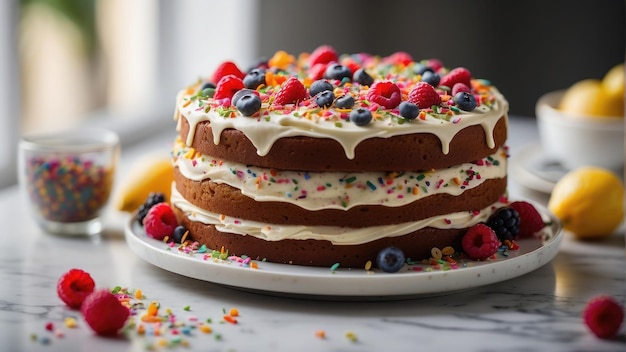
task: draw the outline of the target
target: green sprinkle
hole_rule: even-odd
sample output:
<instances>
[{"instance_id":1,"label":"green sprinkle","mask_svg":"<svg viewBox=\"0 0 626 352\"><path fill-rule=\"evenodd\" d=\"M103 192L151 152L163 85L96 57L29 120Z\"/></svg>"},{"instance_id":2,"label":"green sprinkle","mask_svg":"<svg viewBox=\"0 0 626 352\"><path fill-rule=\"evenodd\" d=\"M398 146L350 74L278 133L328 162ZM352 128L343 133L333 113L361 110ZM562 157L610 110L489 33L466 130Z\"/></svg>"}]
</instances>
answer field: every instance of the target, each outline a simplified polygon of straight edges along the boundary
<instances>
[{"instance_id":1,"label":"green sprinkle","mask_svg":"<svg viewBox=\"0 0 626 352\"><path fill-rule=\"evenodd\" d=\"M190 306L188 305L184 307L183 310L188 311L190 311Z\"/></svg>"},{"instance_id":2,"label":"green sprinkle","mask_svg":"<svg viewBox=\"0 0 626 352\"><path fill-rule=\"evenodd\" d=\"M119 286L115 286L111 291L111 293L115 294L121 291L122 288Z\"/></svg>"},{"instance_id":3,"label":"green sprinkle","mask_svg":"<svg viewBox=\"0 0 626 352\"><path fill-rule=\"evenodd\" d=\"M340 122L335 122L334 126L339 128L343 127L343 124Z\"/></svg>"},{"instance_id":4,"label":"green sprinkle","mask_svg":"<svg viewBox=\"0 0 626 352\"><path fill-rule=\"evenodd\" d=\"M344 181L348 184L349 184L355 181L357 178L356 176L352 176L348 178Z\"/></svg>"},{"instance_id":5,"label":"green sprinkle","mask_svg":"<svg viewBox=\"0 0 626 352\"><path fill-rule=\"evenodd\" d=\"M423 174L419 174L421 175L417 176L417 180L419 181L423 180L426 176Z\"/></svg>"},{"instance_id":6,"label":"green sprinkle","mask_svg":"<svg viewBox=\"0 0 626 352\"><path fill-rule=\"evenodd\" d=\"M373 191L377 189L377 188L373 183L368 180L366 183L369 188Z\"/></svg>"},{"instance_id":7,"label":"green sprinkle","mask_svg":"<svg viewBox=\"0 0 626 352\"><path fill-rule=\"evenodd\" d=\"M202 244L197 251L199 253L206 253L208 250L205 244Z\"/></svg>"},{"instance_id":8,"label":"green sprinkle","mask_svg":"<svg viewBox=\"0 0 626 352\"><path fill-rule=\"evenodd\" d=\"M333 264L330 268L330 270L334 272L335 271L339 268L340 264L338 263Z\"/></svg>"}]
</instances>

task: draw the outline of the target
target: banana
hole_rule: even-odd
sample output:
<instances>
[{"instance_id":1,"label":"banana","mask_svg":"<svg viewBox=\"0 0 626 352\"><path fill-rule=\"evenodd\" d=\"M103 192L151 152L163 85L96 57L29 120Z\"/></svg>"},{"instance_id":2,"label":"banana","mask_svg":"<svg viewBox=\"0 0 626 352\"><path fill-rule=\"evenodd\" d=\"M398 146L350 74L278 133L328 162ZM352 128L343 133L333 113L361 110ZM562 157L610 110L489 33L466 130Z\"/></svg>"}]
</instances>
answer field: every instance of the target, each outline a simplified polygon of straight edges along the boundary
<instances>
[{"instance_id":1,"label":"banana","mask_svg":"<svg viewBox=\"0 0 626 352\"><path fill-rule=\"evenodd\" d=\"M170 156L154 156L147 156L134 163L127 175L122 181L117 191L114 203L117 210L127 212L135 212L144 202L150 193L155 192L160 192L164 194L166 201L169 201L173 179L173 165Z\"/></svg>"}]
</instances>

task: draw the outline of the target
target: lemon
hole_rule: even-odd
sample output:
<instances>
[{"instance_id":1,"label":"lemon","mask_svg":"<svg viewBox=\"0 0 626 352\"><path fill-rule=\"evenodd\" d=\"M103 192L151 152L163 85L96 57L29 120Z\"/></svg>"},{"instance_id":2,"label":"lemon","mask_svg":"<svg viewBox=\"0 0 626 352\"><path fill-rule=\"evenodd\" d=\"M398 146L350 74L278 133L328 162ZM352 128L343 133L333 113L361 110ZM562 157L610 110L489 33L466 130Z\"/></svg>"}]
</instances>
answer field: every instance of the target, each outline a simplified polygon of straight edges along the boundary
<instances>
[{"instance_id":1,"label":"lemon","mask_svg":"<svg viewBox=\"0 0 626 352\"><path fill-rule=\"evenodd\" d=\"M601 113L602 105L601 101L603 93L602 90L602 81L595 79L588 79L577 82L568 88L563 96L558 108L564 112L579 115L586 115L597 116Z\"/></svg>"},{"instance_id":2,"label":"lemon","mask_svg":"<svg viewBox=\"0 0 626 352\"><path fill-rule=\"evenodd\" d=\"M569 172L557 181L549 200L548 207L562 223L565 230L572 232L576 238L584 240L601 239L611 236L623 220L624 210L624 186L616 174L606 169L597 167L582 167Z\"/></svg>"},{"instance_id":3,"label":"lemon","mask_svg":"<svg viewBox=\"0 0 626 352\"><path fill-rule=\"evenodd\" d=\"M144 157L134 164L128 172L126 178L121 180L121 185L117 191L114 203L117 209L121 211L132 212L136 211L145 201L148 196L151 192L159 192L164 194L167 202L169 200L173 178L173 166L171 158L165 156L155 155Z\"/></svg>"},{"instance_id":4,"label":"lemon","mask_svg":"<svg viewBox=\"0 0 626 352\"><path fill-rule=\"evenodd\" d=\"M605 75L602 80L602 85L605 92L607 96L612 97L624 99L624 83L625 85L624 76L625 73L624 68L624 64L618 64L609 70Z\"/></svg>"}]
</instances>

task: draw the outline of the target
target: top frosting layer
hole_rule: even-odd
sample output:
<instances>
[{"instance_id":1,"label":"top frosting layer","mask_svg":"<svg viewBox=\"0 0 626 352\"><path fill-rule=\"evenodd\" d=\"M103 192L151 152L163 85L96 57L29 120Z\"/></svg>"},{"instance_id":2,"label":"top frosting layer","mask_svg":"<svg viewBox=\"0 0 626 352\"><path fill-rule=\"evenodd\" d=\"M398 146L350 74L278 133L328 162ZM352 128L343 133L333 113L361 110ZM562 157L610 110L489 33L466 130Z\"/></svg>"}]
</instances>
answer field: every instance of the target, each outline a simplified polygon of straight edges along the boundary
<instances>
[{"instance_id":1,"label":"top frosting layer","mask_svg":"<svg viewBox=\"0 0 626 352\"><path fill-rule=\"evenodd\" d=\"M208 120L213 128L213 142L218 146L222 130L235 129L245 134L261 156L268 154L277 139L291 137L308 137L333 139L341 145L348 159L355 158L355 149L362 141L372 138L382 138L419 133L429 133L437 136L441 142L442 153L448 154L450 143L457 133L468 126L480 125L484 129L488 148L495 148L493 130L497 122L508 113L508 103L495 87L485 80L473 78L466 68L448 70L437 60L414 61L407 53L397 53L385 58L363 54L338 56L332 48L325 46L315 50L312 54L304 53L297 58L284 52L279 52L266 63L261 63L254 72L243 73L232 63L225 63L218 68L211 78L201 79L178 94L175 118L185 118L191 127L185 142L191 146L197 125ZM241 104L232 105L234 93L240 96L247 94L256 95L247 101L258 100L259 104L251 110ZM322 100L316 89L311 95L311 86L329 88ZM369 115L372 120L365 122L354 116L358 110L359 115ZM321 85L315 81L324 81L331 85ZM247 86L254 89L242 92ZM354 100L353 106L345 101Z\"/></svg>"}]
</instances>

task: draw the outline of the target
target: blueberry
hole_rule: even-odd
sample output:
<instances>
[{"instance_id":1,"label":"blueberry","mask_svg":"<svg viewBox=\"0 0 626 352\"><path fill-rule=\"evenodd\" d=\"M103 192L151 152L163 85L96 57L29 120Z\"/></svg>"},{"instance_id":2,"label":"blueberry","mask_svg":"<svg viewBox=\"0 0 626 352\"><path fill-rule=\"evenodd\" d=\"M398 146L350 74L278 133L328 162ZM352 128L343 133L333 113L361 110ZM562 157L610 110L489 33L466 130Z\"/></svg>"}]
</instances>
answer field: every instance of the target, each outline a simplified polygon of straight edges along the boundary
<instances>
[{"instance_id":1,"label":"blueberry","mask_svg":"<svg viewBox=\"0 0 626 352\"><path fill-rule=\"evenodd\" d=\"M433 87L437 87L439 85L441 77L437 74L432 72L433 71L425 71L421 77L421 81L425 82L433 86Z\"/></svg>"},{"instance_id":2,"label":"blueberry","mask_svg":"<svg viewBox=\"0 0 626 352\"><path fill-rule=\"evenodd\" d=\"M372 119L372 115L371 111L365 108L359 108L352 110L349 116L349 120L358 126L364 126L368 124L369 124Z\"/></svg>"},{"instance_id":3,"label":"blueberry","mask_svg":"<svg viewBox=\"0 0 626 352\"><path fill-rule=\"evenodd\" d=\"M418 106L417 105L407 101L403 101L405 102L400 103L399 107L400 115L404 118L410 120L411 120L415 119L418 115L420 110Z\"/></svg>"},{"instance_id":4,"label":"blueberry","mask_svg":"<svg viewBox=\"0 0 626 352\"><path fill-rule=\"evenodd\" d=\"M403 251L395 247L387 247L380 251L377 256L376 261L377 265L381 270L385 272L392 273L399 271L403 266L405 262L405 257Z\"/></svg>"},{"instance_id":5,"label":"blueberry","mask_svg":"<svg viewBox=\"0 0 626 352\"><path fill-rule=\"evenodd\" d=\"M247 93L239 98L236 104L237 109L245 116L251 116L260 110L261 106L261 101L260 97L253 93Z\"/></svg>"},{"instance_id":6,"label":"blueberry","mask_svg":"<svg viewBox=\"0 0 626 352\"><path fill-rule=\"evenodd\" d=\"M327 90L317 94L316 98L316 102L318 106L323 107L330 107L333 103L335 97L333 92L329 90Z\"/></svg>"},{"instance_id":7,"label":"blueberry","mask_svg":"<svg viewBox=\"0 0 626 352\"><path fill-rule=\"evenodd\" d=\"M433 73L433 69L421 63L416 63L414 67L413 68L413 72L418 75L424 75L424 73L429 71Z\"/></svg>"},{"instance_id":8,"label":"blueberry","mask_svg":"<svg viewBox=\"0 0 626 352\"><path fill-rule=\"evenodd\" d=\"M234 94L231 99L231 104L232 106L236 106L238 100L246 94L253 93L254 95L254 90L250 89L241 89Z\"/></svg>"},{"instance_id":9,"label":"blueberry","mask_svg":"<svg viewBox=\"0 0 626 352\"><path fill-rule=\"evenodd\" d=\"M455 103L458 107L460 109L466 111L472 111L476 108L477 104L475 97L470 93L468 92L459 92L453 98Z\"/></svg>"},{"instance_id":10,"label":"blueberry","mask_svg":"<svg viewBox=\"0 0 626 352\"><path fill-rule=\"evenodd\" d=\"M173 233L173 241L176 243L182 243L182 239L184 235L188 231L184 226L180 225L176 227Z\"/></svg>"},{"instance_id":11,"label":"blueberry","mask_svg":"<svg viewBox=\"0 0 626 352\"><path fill-rule=\"evenodd\" d=\"M267 57L258 57L248 69L246 72L250 73L249 72L254 69L260 69L265 70L269 68L268 61L269 61Z\"/></svg>"},{"instance_id":12,"label":"blueberry","mask_svg":"<svg viewBox=\"0 0 626 352\"><path fill-rule=\"evenodd\" d=\"M328 79L332 79L341 81L345 78L350 78L352 77L352 73L350 69L346 66L339 64L331 64L326 69L324 77Z\"/></svg>"},{"instance_id":13,"label":"blueberry","mask_svg":"<svg viewBox=\"0 0 626 352\"><path fill-rule=\"evenodd\" d=\"M246 88L255 89L262 85L266 85L266 80L265 71L262 69L253 69L243 78L243 82Z\"/></svg>"},{"instance_id":14,"label":"blueberry","mask_svg":"<svg viewBox=\"0 0 626 352\"><path fill-rule=\"evenodd\" d=\"M355 103L355 99L349 94L346 94L336 99L335 104L336 108L341 108L348 109L353 107Z\"/></svg>"},{"instance_id":15,"label":"blueberry","mask_svg":"<svg viewBox=\"0 0 626 352\"><path fill-rule=\"evenodd\" d=\"M216 85L210 82L206 82L201 86L200 91L201 91L207 88L211 88L215 89L216 87Z\"/></svg>"},{"instance_id":16,"label":"blueberry","mask_svg":"<svg viewBox=\"0 0 626 352\"><path fill-rule=\"evenodd\" d=\"M360 68L354 73L353 77L353 81L357 82L362 85L366 86L370 86L374 83L374 79L362 68Z\"/></svg>"},{"instance_id":17,"label":"blueberry","mask_svg":"<svg viewBox=\"0 0 626 352\"><path fill-rule=\"evenodd\" d=\"M332 84L325 80L321 79L316 81L312 83L309 89L310 97L314 97L318 94L324 91L330 90L331 91L335 88Z\"/></svg>"}]
</instances>

